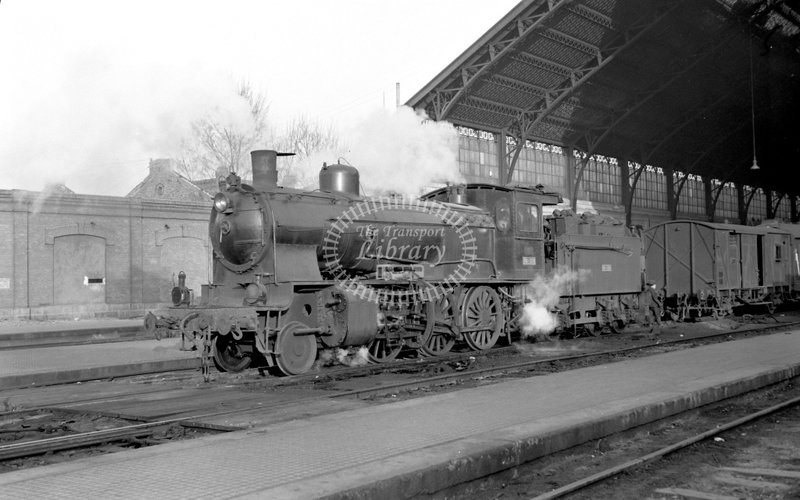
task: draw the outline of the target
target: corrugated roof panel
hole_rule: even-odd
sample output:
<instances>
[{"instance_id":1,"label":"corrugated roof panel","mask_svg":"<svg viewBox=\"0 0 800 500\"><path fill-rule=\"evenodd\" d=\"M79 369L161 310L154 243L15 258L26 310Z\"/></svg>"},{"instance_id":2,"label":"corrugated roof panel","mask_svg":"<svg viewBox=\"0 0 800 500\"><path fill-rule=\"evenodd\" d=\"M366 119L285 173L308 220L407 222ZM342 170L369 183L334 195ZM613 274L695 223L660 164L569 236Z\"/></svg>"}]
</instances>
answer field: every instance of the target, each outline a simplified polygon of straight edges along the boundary
<instances>
[{"instance_id":1,"label":"corrugated roof panel","mask_svg":"<svg viewBox=\"0 0 800 500\"><path fill-rule=\"evenodd\" d=\"M533 39L530 44L526 46L525 50L533 55L553 62L557 64L571 68L575 68L584 62L588 58L587 54L576 49L572 48L560 43L554 39L556 35L546 33Z\"/></svg>"},{"instance_id":2,"label":"corrugated roof panel","mask_svg":"<svg viewBox=\"0 0 800 500\"><path fill-rule=\"evenodd\" d=\"M524 109L534 105L542 100L541 96L505 86L494 84L483 84L474 92L474 96L484 99L495 101L501 104Z\"/></svg>"},{"instance_id":3,"label":"corrugated roof panel","mask_svg":"<svg viewBox=\"0 0 800 500\"><path fill-rule=\"evenodd\" d=\"M516 54L509 57L510 62L498 73L514 79L526 82L539 87L552 88L556 86L564 80L564 76L560 73L555 71L547 71L533 65L541 62L540 66L547 66L547 64L541 61L535 61L530 57L526 57L520 54Z\"/></svg>"},{"instance_id":4,"label":"corrugated roof panel","mask_svg":"<svg viewBox=\"0 0 800 500\"><path fill-rule=\"evenodd\" d=\"M574 14L571 14L554 21L553 26L556 30L582 41L587 44L596 46L601 44L608 36L616 36L617 33L601 26L587 19Z\"/></svg>"}]
</instances>

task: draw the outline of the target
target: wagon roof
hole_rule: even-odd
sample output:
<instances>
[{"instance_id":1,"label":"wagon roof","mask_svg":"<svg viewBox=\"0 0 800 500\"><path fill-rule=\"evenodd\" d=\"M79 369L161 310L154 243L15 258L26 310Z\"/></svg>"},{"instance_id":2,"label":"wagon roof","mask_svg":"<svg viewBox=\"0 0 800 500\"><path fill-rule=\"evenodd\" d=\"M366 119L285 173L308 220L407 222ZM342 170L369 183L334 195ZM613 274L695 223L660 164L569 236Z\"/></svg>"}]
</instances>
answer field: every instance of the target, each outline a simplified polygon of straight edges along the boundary
<instances>
[{"instance_id":1,"label":"wagon roof","mask_svg":"<svg viewBox=\"0 0 800 500\"><path fill-rule=\"evenodd\" d=\"M751 226L703 221L684 219L663 222L650 227L644 232L650 232L661 226L680 224L691 224L705 226L715 230L725 231L733 233L750 234L792 234L784 228L777 228L766 226Z\"/></svg>"}]
</instances>

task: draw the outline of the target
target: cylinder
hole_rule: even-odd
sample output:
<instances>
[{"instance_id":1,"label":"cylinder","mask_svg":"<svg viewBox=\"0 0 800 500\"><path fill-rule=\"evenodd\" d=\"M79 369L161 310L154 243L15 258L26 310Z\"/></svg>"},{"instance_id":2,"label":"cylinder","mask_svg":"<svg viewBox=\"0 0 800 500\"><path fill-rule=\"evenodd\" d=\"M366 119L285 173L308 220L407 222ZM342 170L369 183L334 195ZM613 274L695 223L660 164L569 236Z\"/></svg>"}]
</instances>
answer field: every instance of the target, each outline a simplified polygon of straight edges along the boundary
<instances>
[{"instance_id":1,"label":"cylinder","mask_svg":"<svg viewBox=\"0 0 800 500\"><path fill-rule=\"evenodd\" d=\"M337 193L355 197L359 197L359 188L360 182L358 170L353 166L338 164L324 165L319 174L320 191L332 193Z\"/></svg>"},{"instance_id":2,"label":"cylinder","mask_svg":"<svg viewBox=\"0 0 800 500\"><path fill-rule=\"evenodd\" d=\"M253 181L253 187L258 191L263 191L275 188L277 185L277 159L278 153L273 150L253 150L251 154Z\"/></svg>"}]
</instances>

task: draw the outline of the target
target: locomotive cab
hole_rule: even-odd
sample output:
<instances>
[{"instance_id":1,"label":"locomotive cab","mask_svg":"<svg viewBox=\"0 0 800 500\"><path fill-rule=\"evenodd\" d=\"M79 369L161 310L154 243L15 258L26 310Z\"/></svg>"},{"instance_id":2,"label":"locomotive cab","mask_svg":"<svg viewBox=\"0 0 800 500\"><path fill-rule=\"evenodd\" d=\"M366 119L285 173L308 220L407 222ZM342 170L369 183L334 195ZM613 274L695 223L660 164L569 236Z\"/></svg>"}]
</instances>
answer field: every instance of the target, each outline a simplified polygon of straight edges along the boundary
<instances>
[{"instance_id":1,"label":"locomotive cab","mask_svg":"<svg viewBox=\"0 0 800 500\"><path fill-rule=\"evenodd\" d=\"M491 214L495 222L496 232L493 244L497 278L515 281L529 281L542 274L545 270L544 246L545 242L545 230L543 224L543 207L560 203L562 198L556 193L545 192L541 187L530 187L520 186L510 187L486 184L468 184L457 191L467 204L482 208ZM441 189L428 194L424 198L439 201L446 201L455 189L451 187Z\"/></svg>"}]
</instances>

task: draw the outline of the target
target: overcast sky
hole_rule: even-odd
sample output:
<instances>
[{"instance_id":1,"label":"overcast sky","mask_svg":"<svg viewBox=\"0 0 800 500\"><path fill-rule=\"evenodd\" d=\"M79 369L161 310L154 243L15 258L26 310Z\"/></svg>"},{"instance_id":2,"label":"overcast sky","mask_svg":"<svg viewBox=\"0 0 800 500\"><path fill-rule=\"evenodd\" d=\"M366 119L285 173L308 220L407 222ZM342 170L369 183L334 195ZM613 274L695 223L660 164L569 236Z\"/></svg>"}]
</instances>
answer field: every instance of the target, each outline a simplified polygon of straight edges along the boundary
<instances>
[{"instance_id":1,"label":"overcast sky","mask_svg":"<svg viewBox=\"0 0 800 500\"><path fill-rule=\"evenodd\" d=\"M328 0L240 1L139 0L126 2L103 0L1 0L0 7L0 189L42 189L46 182L61 182L79 193L125 195L145 174L149 159L171 155L187 124L201 107L226 107L234 82L245 80L268 99L271 123L278 128L298 115L336 126L351 126L376 109L395 107L395 83L400 82L401 102L405 102L481 36L515 5L517 0Z\"/></svg>"}]
</instances>

